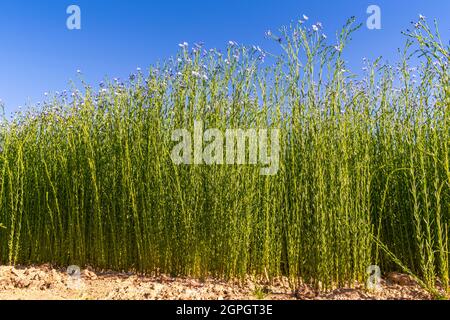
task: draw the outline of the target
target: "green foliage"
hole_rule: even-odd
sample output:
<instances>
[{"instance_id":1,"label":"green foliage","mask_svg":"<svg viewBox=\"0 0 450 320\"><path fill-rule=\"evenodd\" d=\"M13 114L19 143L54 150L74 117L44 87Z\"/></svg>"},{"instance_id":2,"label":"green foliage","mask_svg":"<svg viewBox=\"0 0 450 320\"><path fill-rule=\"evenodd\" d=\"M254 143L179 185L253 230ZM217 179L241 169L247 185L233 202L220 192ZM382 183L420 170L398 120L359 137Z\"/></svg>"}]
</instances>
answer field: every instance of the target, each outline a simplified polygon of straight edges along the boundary
<instances>
[{"instance_id":1,"label":"green foliage","mask_svg":"<svg viewBox=\"0 0 450 320\"><path fill-rule=\"evenodd\" d=\"M254 297L258 300L264 300L266 297L268 292L266 288L260 286L256 286L253 293Z\"/></svg>"},{"instance_id":2,"label":"green foliage","mask_svg":"<svg viewBox=\"0 0 450 320\"><path fill-rule=\"evenodd\" d=\"M405 266L410 272L418 275L427 286L433 287L438 279L448 288L449 279L450 159L450 115L449 50L440 43L438 36L422 21L415 31L407 34L411 39L398 66L366 62L366 72L360 77L349 72L343 57L344 46L355 28L350 20L338 37L339 43L330 45L319 33L295 24L282 30L280 40L285 53L262 63L266 55L258 48L242 47L232 43L225 54L198 48L191 52L184 45L177 58L150 70L148 76L140 72L127 84L109 83L97 94L87 85L83 93L54 98L40 113L30 111L3 125L1 131L0 176L0 219L7 228L0 235L0 263L51 263L59 265L91 265L97 268L232 278L254 274L271 278L286 274L295 283L302 280L322 289L364 282L368 265L378 264L384 272ZM259 166L237 165L175 165L170 158L173 130L181 128L192 130L194 120L202 120L206 128L279 128L281 132L280 170L276 176L260 176ZM417 48L422 56L417 71L409 67L410 52Z\"/></svg>"}]
</instances>

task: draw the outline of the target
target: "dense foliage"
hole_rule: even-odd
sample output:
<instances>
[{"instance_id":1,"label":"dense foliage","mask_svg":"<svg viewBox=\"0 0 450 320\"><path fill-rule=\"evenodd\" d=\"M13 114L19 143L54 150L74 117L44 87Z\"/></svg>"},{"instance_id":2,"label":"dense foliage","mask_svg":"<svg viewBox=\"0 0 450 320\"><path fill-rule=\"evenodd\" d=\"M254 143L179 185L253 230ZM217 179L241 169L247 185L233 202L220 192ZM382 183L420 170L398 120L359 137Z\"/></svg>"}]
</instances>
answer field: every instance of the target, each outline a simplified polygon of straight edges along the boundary
<instances>
[{"instance_id":1,"label":"dense foliage","mask_svg":"<svg viewBox=\"0 0 450 320\"><path fill-rule=\"evenodd\" d=\"M117 79L102 85L97 93L87 85L83 90L60 94L39 109L31 109L2 124L1 132L0 175L0 249L0 262L15 264L42 263L90 265L99 268L196 276L241 277L251 274L271 278L285 274L293 281L310 282L323 289L365 281L367 266L378 264L383 272L398 270L414 274L430 289L439 281L447 288L449 279L450 159L450 120L449 47L442 44L437 32L422 17L413 30L406 33L408 40L401 62L393 66L366 60L363 75L357 75L349 71L343 56L344 47L355 28L352 19L337 36L337 43L329 44L318 23L311 28L298 24L283 28L278 35L267 33L283 47L283 55L271 56L258 47L243 47L231 41L223 55L217 50L207 51L200 45L181 44L178 56L144 74L140 69L124 84ZM192 130L195 120L201 120L206 128L280 128L280 167L277 175L261 176L259 165L175 165L171 159L173 130L181 128ZM411 67L411 53L420 60Z\"/></svg>"}]
</instances>

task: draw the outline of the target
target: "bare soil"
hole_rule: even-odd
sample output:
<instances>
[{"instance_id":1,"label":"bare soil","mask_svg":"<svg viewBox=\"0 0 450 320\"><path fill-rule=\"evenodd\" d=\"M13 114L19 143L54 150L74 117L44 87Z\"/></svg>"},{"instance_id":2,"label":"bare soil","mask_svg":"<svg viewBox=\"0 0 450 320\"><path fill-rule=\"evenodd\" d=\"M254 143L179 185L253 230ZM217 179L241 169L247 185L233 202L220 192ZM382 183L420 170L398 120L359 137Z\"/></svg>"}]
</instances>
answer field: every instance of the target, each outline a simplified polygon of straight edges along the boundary
<instances>
[{"instance_id":1,"label":"bare soil","mask_svg":"<svg viewBox=\"0 0 450 320\"><path fill-rule=\"evenodd\" d=\"M411 279L405 275L394 273L390 274L381 281L381 289L374 292L369 292L360 286L355 288L339 289L326 293L319 294L307 285L302 286L294 291L289 288L287 279L280 279L269 285L249 279L242 283L225 282L214 279L207 279L201 280L186 278L175 278L163 275L157 276L141 276L130 273L96 272L89 269L82 270L79 277L69 276L66 270L59 270L46 265L33 267L20 267L0 266L0 300L149 300L254 300L258 299L275 300L295 300L299 299L310 300L358 300L375 299L379 300L396 299L414 300L421 299L432 299L432 296L420 287Z\"/></svg>"}]
</instances>

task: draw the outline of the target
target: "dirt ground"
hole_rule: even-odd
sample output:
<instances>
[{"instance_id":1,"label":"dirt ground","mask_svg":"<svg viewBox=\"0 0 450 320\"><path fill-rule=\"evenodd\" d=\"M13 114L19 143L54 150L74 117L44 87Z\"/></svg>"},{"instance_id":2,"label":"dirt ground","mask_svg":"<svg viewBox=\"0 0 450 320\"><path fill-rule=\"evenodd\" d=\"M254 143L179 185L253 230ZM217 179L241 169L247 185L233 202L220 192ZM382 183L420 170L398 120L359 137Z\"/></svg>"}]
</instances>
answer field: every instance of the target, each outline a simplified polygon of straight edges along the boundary
<instances>
[{"instance_id":1,"label":"dirt ground","mask_svg":"<svg viewBox=\"0 0 450 320\"><path fill-rule=\"evenodd\" d=\"M275 300L281 299L286 300L305 299L329 300L402 299L408 300L417 299L431 299L431 296L406 275L392 273L385 278L381 280L381 289L375 292L368 292L362 288L350 289L338 289L328 293L318 295L309 287L305 285L292 292L286 279L281 279L270 285L258 284L250 280L243 284L224 282L212 279L200 280L184 278L173 278L168 276L146 277L128 273L117 273L107 272L97 273L88 269L72 271L73 275L69 275L66 270L58 270L45 265L43 266L22 268L18 267L0 266L0 300L127 300L254 300L258 299Z\"/></svg>"}]
</instances>

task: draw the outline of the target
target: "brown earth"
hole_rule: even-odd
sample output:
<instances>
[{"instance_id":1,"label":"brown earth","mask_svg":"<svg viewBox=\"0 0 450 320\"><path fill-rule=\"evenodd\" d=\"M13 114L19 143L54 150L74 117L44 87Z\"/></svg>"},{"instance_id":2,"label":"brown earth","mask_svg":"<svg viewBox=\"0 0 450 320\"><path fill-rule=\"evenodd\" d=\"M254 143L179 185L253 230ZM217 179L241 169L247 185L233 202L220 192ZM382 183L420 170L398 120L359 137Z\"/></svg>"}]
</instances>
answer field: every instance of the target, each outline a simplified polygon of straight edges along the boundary
<instances>
[{"instance_id":1,"label":"brown earth","mask_svg":"<svg viewBox=\"0 0 450 320\"><path fill-rule=\"evenodd\" d=\"M306 299L330 300L403 299L407 300L418 299L432 299L431 295L421 288L411 279L406 275L390 273L386 278L381 280L381 289L375 292L369 292L361 287L352 289L339 289L326 293L318 294L312 289L305 285L293 291L289 288L287 279L280 279L269 285L264 284L249 280L244 283L233 283L220 281L213 279L198 280L186 278L175 278L163 275L153 277L149 276L141 276L129 273L94 272L89 269L82 270L79 277L69 276L66 270L59 270L46 265L35 267L18 267L0 266L0 300L99 300L139 300L143 299L156 300L252 300L260 299L285 300Z\"/></svg>"}]
</instances>

